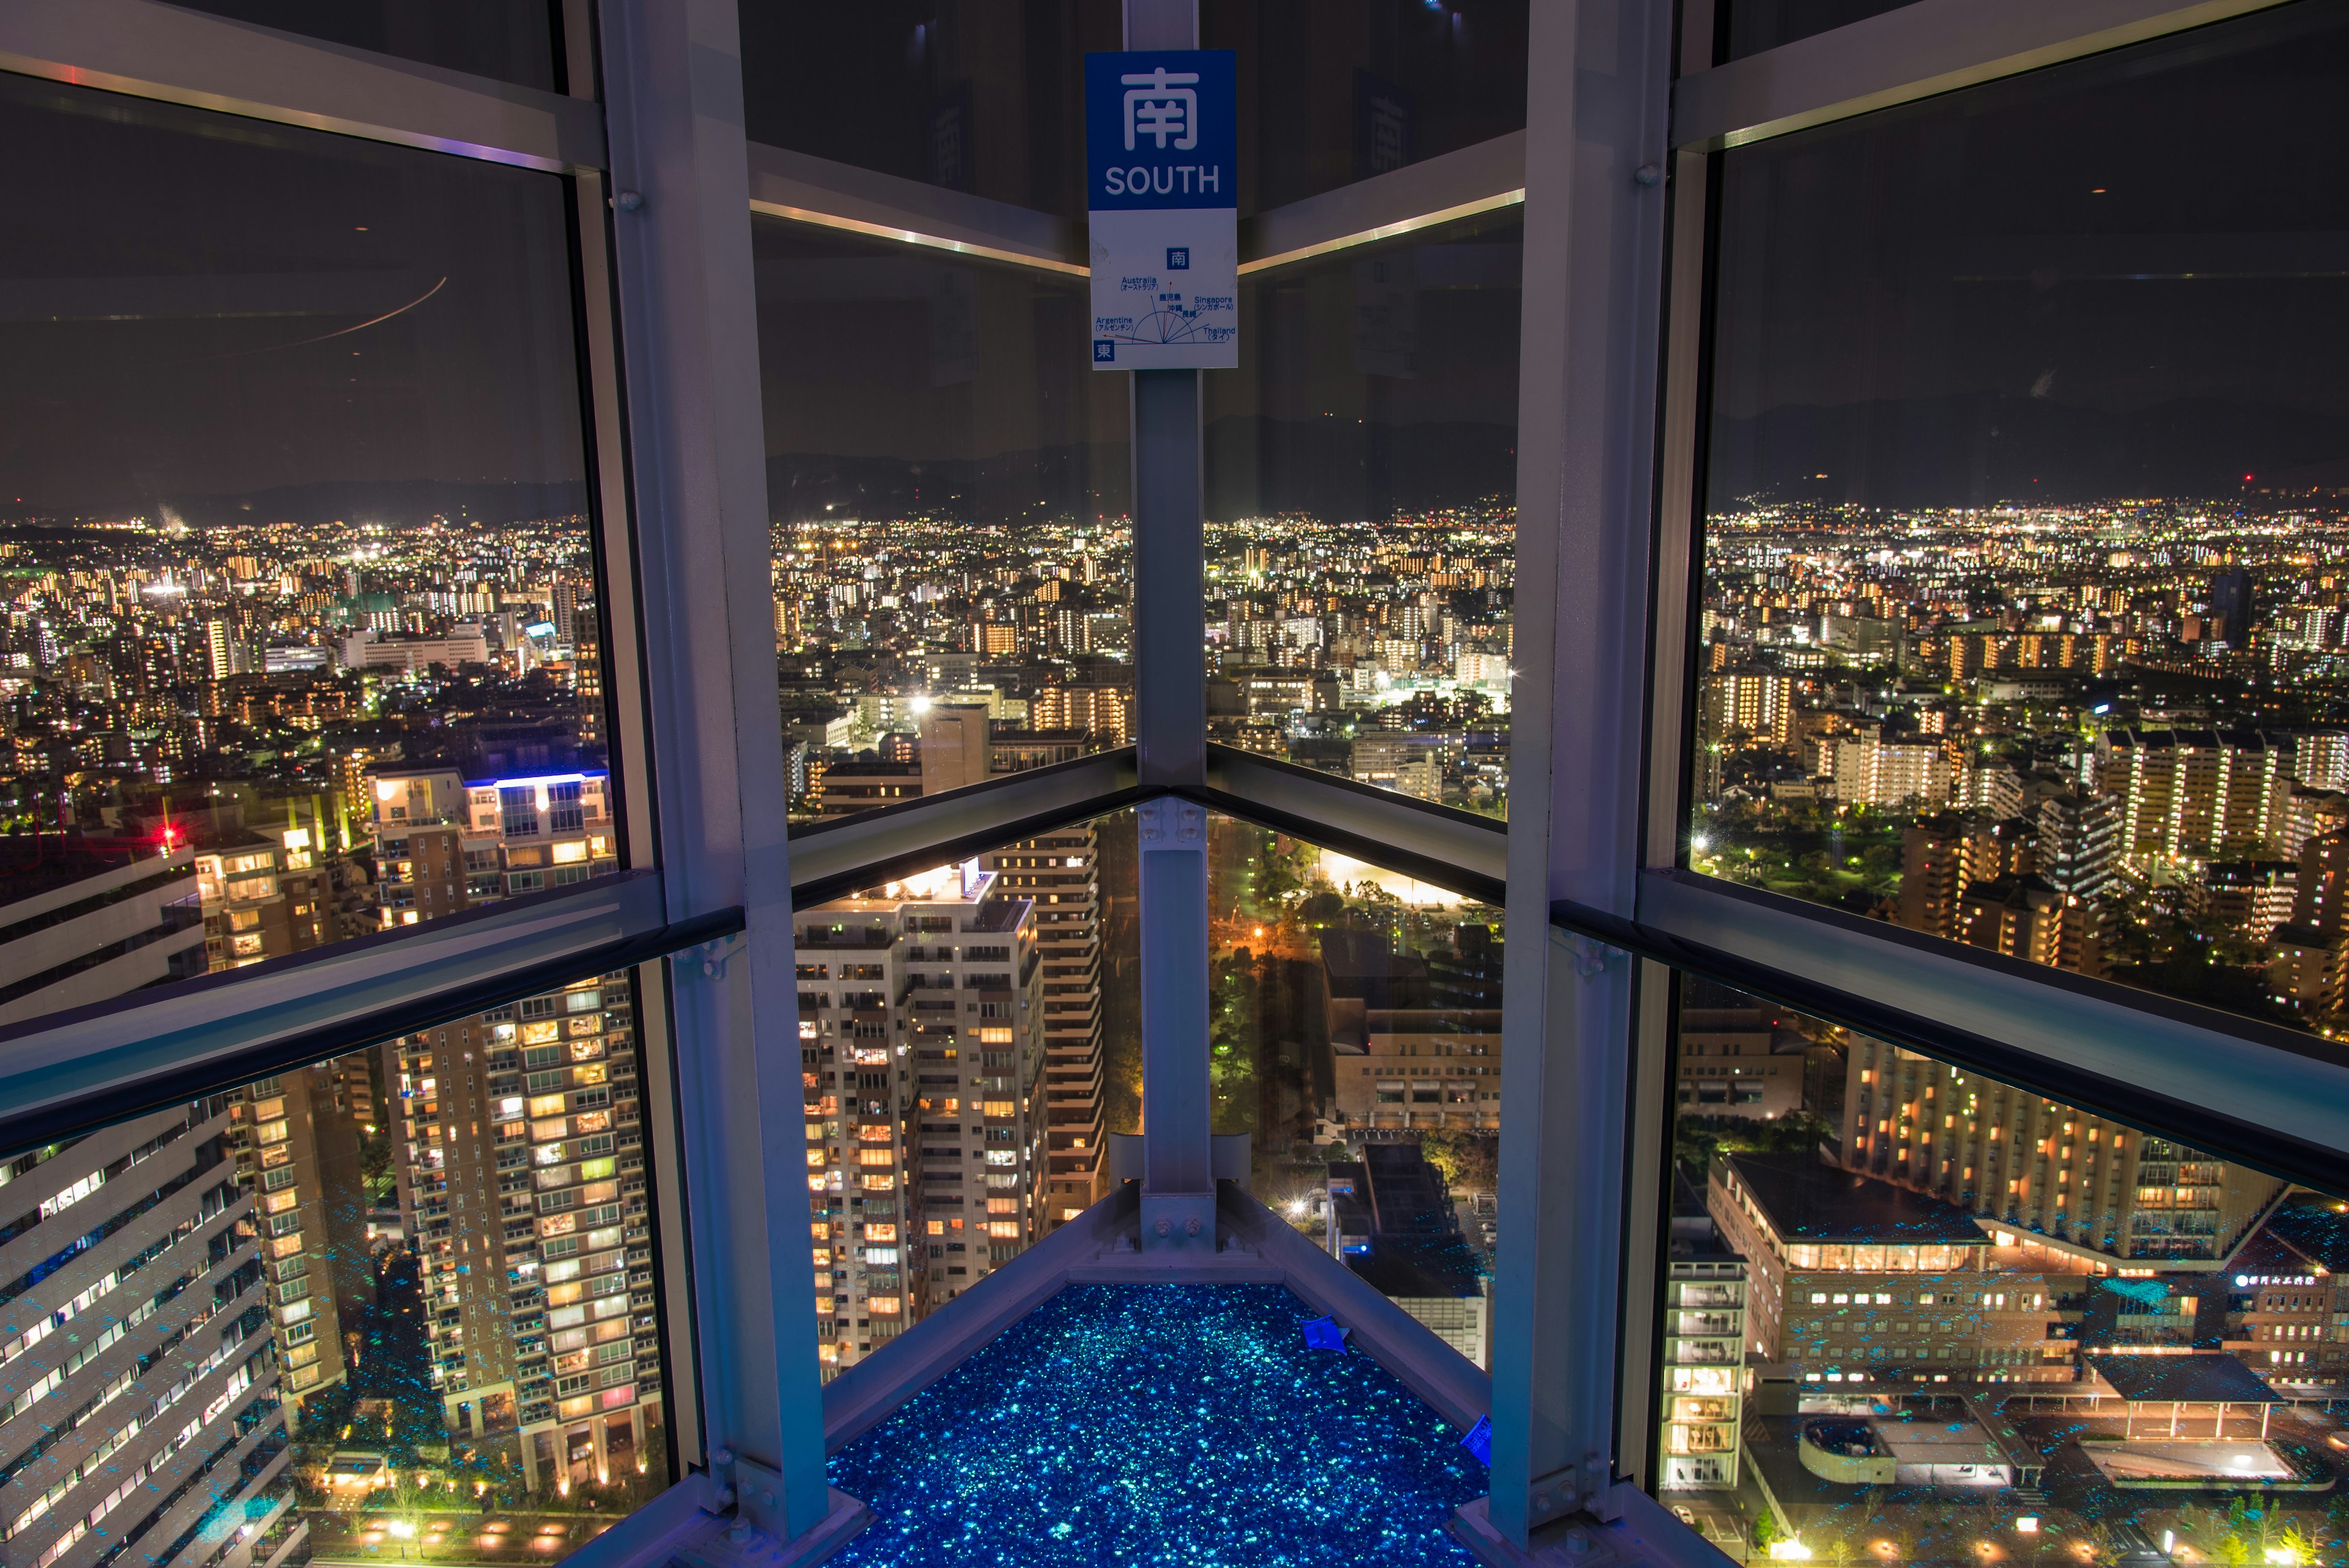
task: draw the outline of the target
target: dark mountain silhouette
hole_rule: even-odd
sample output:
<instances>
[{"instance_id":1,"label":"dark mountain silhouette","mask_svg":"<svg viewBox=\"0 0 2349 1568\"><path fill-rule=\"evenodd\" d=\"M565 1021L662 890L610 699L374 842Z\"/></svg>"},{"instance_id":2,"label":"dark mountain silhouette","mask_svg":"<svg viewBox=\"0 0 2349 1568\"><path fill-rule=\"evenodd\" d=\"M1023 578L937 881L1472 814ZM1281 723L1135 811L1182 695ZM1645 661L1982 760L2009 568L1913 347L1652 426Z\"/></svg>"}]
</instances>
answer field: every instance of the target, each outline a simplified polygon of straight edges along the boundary
<instances>
[{"instance_id":1,"label":"dark mountain silhouette","mask_svg":"<svg viewBox=\"0 0 2349 1568\"><path fill-rule=\"evenodd\" d=\"M92 515L117 516L140 511L153 518L172 513L194 527L274 522L413 524L439 515L495 525L584 514L587 506L586 485L578 482L514 483L419 480L382 482L326 482L224 494L162 494ZM28 510L16 514L55 515Z\"/></svg>"},{"instance_id":2,"label":"dark mountain silhouette","mask_svg":"<svg viewBox=\"0 0 2349 1568\"><path fill-rule=\"evenodd\" d=\"M1510 493L1515 486L1515 431L1506 426L1465 421L1406 425L1343 424L1228 417L1212 422L1206 433L1206 515L1218 520L1273 512L1302 512L1330 519L1372 519ZM1068 516L1120 515L1128 509L1129 456L1125 444L1022 449L984 458L925 460L797 452L771 454L768 461L771 514L782 523L823 517L829 506L843 514L873 517L926 515L999 524Z\"/></svg>"},{"instance_id":3,"label":"dark mountain silhouette","mask_svg":"<svg viewBox=\"0 0 2349 1568\"><path fill-rule=\"evenodd\" d=\"M2071 503L2120 497L2229 497L2243 494L2247 473L2270 483L2282 475L2320 472L2349 456L2349 418L2300 409L2215 400L2180 400L2128 410L2095 410L2044 399L1979 393L1938 398L1836 405L1786 405L1751 418L1715 421L1708 487L1716 507L1757 494L1871 505L1981 505L2009 502Z\"/></svg>"},{"instance_id":4,"label":"dark mountain silhouette","mask_svg":"<svg viewBox=\"0 0 2349 1568\"><path fill-rule=\"evenodd\" d=\"M770 454L767 462L770 515L780 523L824 517L829 506L841 515L872 518L926 516L997 524L1123 514L1130 479L1127 450L1121 444L1100 447L1068 445L1012 451L979 459L909 460L893 457L793 452Z\"/></svg>"}]
</instances>

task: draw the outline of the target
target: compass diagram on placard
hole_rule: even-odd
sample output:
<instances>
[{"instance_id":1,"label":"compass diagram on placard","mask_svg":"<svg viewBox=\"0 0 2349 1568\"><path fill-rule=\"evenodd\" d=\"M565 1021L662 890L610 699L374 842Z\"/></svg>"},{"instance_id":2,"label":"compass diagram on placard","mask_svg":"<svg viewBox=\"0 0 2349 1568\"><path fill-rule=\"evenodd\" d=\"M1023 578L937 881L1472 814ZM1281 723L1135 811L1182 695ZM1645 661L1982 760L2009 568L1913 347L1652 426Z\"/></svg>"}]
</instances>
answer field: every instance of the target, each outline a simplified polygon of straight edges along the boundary
<instances>
[{"instance_id":1,"label":"compass diagram on placard","mask_svg":"<svg viewBox=\"0 0 2349 1568\"><path fill-rule=\"evenodd\" d=\"M1149 344L1166 344L1224 341L1231 335L1232 327L1223 325L1213 325L1203 318L1209 313L1204 309L1185 306L1182 293L1160 295L1157 308L1136 320L1128 331L1112 334L1121 341Z\"/></svg>"}]
</instances>

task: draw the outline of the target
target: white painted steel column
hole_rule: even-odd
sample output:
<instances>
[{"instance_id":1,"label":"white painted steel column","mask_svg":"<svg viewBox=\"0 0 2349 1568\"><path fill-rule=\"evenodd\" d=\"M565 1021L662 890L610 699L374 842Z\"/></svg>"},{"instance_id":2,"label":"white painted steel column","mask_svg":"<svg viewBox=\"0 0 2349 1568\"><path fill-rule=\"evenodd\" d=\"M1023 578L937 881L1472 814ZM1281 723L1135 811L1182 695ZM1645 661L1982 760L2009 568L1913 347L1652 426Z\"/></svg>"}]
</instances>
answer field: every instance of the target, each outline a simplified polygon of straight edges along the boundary
<instances>
[{"instance_id":1,"label":"white painted steel column","mask_svg":"<svg viewBox=\"0 0 2349 1568\"><path fill-rule=\"evenodd\" d=\"M1613 1480L1634 965L1625 954L1594 947L1549 925L1550 901L1563 898L1628 917L1632 913L1638 856L1646 672L1655 366L1665 195L1663 182L1671 7L1661 0L1583 0L1534 8L1531 18L1521 372L1516 634L1498 1258L1495 1304L1491 1520L1519 1545L1545 1523L1600 1506Z\"/></svg>"},{"instance_id":2,"label":"white painted steel column","mask_svg":"<svg viewBox=\"0 0 2349 1568\"><path fill-rule=\"evenodd\" d=\"M782 752L771 627L771 567L739 43L734 0L609 0L603 12L614 236L628 400L657 847L672 914L739 904L747 911L744 939L671 966L672 1015L706 1444L715 1481L762 1531L788 1541L823 1524L827 1511L808 1219Z\"/></svg>"},{"instance_id":3,"label":"white painted steel column","mask_svg":"<svg viewBox=\"0 0 2349 1568\"><path fill-rule=\"evenodd\" d=\"M1216 1241L1208 1061L1206 812L1190 802L1164 796L1138 807L1143 1101L1142 1243L1146 1250L1213 1250ZM1200 387L1197 370L1145 370L1132 373L1137 770L1141 784L1174 787L1205 784L1204 567ZM1197 47L1196 0L1125 0L1125 44L1128 49L1179 49Z\"/></svg>"},{"instance_id":4,"label":"white painted steel column","mask_svg":"<svg viewBox=\"0 0 2349 1568\"><path fill-rule=\"evenodd\" d=\"M1204 568L1200 373L1193 369L1130 372L1138 782L1146 786L1179 787L1205 783ZM1124 46L1129 50L1197 47L1197 0L1124 0ZM1144 962L1154 946L1144 924Z\"/></svg>"},{"instance_id":5,"label":"white painted steel column","mask_svg":"<svg viewBox=\"0 0 2349 1568\"><path fill-rule=\"evenodd\" d=\"M1199 371L1191 369L1130 371L1133 512L1133 607L1136 695L1137 782L1146 786L1177 787L1205 783L1204 563Z\"/></svg>"},{"instance_id":6,"label":"white painted steel column","mask_svg":"<svg viewBox=\"0 0 2349 1568\"><path fill-rule=\"evenodd\" d=\"M1142 951L1143 1169L1141 1204L1142 1242L1145 1250L1213 1250L1216 1239L1208 1055L1208 919L1206 807L1178 797L1163 796L1137 807Z\"/></svg>"}]
</instances>

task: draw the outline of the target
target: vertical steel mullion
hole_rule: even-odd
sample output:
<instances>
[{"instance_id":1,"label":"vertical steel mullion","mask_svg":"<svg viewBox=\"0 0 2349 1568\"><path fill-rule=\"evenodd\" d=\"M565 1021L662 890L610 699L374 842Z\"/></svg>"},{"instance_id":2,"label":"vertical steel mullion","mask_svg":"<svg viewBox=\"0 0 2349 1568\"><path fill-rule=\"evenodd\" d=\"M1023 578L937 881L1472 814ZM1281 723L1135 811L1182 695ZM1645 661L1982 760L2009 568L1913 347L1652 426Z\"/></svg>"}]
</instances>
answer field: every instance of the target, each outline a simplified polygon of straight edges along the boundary
<instances>
[{"instance_id":1,"label":"vertical steel mullion","mask_svg":"<svg viewBox=\"0 0 2349 1568\"><path fill-rule=\"evenodd\" d=\"M1645 730L1656 348L1662 248L1671 19L1667 0L1596 0L1534 10L1530 30L1524 302L1520 365L1516 639L1508 888L1499 1262L1496 1291L1491 1521L1513 1542L1578 1510L1605 1510L1616 1464L1627 1131L1631 1087L1633 965L1626 954L1593 948L1548 925L1551 901L1565 898L1627 917L1634 911Z\"/></svg>"},{"instance_id":2,"label":"vertical steel mullion","mask_svg":"<svg viewBox=\"0 0 2349 1568\"><path fill-rule=\"evenodd\" d=\"M1196 786L1205 784L1204 555L1199 372L1191 369L1130 371L1133 541L1133 609L1136 680L1137 779L1145 787Z\"/></svg>"},{"instance_id":3,"label":"vertical steel mullion","mask_svg":"<svg viewBox=\"0 0 2349 1568\"><path fill-rule=\"evenodd\" d=\"M1216 1239L1208 1060L1208 916L1206 811L1191 802L1163 796L1138 808L1143 1102L1142 1244L1147 1250L1214 1250ZM1200 371L1160 369L1131 374L1137 777L1144 787L1201 786L1206 782L1205 603ZM1197 47L1197 0L1124 0L1124 45L1130 50Z\"/></svg>"},{"instance_id":4,"label":"vertical steel mullion","mask_svg":"<svg viewBox=\"0 0 2349 1568\"><path fill-rule=\"evenodd\" d=\"M582 376L594 468L597 615L608 748L622 851L640 866L657 857L638 595L609 219L609 182L601 171L581 171L573 177ZM634 968L638 1063L647 1098L645 1119L663 1352L663 1410L672 1463L679 1471L702 1463L700 1387L689 1329L689 1251L678 1141L671 1019L664 964L654 961ZM566 91L574 98L594 99L598 90L592 0L564 0L561 12Z\"/></svg>"},{"instance_id":5,"label":"vertical steel mullion","mask_svg":"<svg viewBox=\"0 0 2349 1568\"><path fill-rule=\"evenodd\" d=\"M1141 1196L1142 1244L1144 1250L1213 1251L1216 1244L1209 1061L1208 910L1206 807L1182 798L1165 794L1138 807L1139 909L1143 936L1141 999L1143 1021L1143 1171Z\"/></svg>"},{"instance_id":6,"label":"vertical steel mullion","mask_svg":"<svg viewBox=\"0 0 2349 1568\"><path fill-rule=\"evenodd\" d=\"M738 903L746 912L744 937L700 959L672 961L668 976L705 1440L723 1483L729 1458L767 1470L775 1480L740 1488L741 1511L779 1539L799 1538L825 1520L828 1504L803 1178L802 1113L781 727L771 629L771 566L738 29L734 0L606 0L601 36L616 211L613 219L643 605L644 667L655 773L653 828L671 919Z\"/></svg>"},{"instance_id":7,"label":"vertical steel mullion","mask_svg":"<svg viewBox=\"0 0 2349 1568\"><path fill-rule=\"evenodd\" d=\"M1662 311L1654 566L1643 867L1675 866L1686 831L1693 697L1692 627L1702 566L1702 422L1712 160L1684 150L1671 154L1670 252ZM1631 1126L1628 1149L1622 1389L1618 1437L1619 1467L1632 1482L1652 1491L1660 1482L1661 1307L1671 1193L1672 1118L1677 1115L1673 1013L1679 989L1662 966L1642 961L1636 1008ZM1712 0L1682 0L1677 57L1680 74L1705 69L1713 63L1717 16Z\"/></svg>"}]
</instances>

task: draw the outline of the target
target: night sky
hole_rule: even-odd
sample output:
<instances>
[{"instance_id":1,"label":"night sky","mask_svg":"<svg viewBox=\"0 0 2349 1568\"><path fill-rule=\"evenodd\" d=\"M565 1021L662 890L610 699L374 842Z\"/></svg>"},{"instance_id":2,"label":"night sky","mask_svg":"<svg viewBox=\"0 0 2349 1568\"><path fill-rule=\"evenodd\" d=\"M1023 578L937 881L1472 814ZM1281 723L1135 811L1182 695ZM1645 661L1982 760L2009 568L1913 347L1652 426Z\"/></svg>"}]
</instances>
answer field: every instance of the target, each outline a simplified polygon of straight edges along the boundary
<instances>
[{"instance_id":1,"label":"night sky","mask_svg":"<svg viewBox=\"0 0 2349 1568\"><path fill-rule=\"evenodd\" d=\"M2344 8L2307 0L2241 21L1725 154L1709 493L1716 509L1752 494L1882 505L2240 493L2246 472L2264 483L2349 484L2349 24Z\"/></svg>"},{"instance_id":2,"label":"night sky","mask_svg":"<svg viewBox=\"0 0 2349 1568\"><path fill-rule=\"evenodd\" d=\"M362 500L372 485L553 483L574 489L585 474L563 184L555 177L0 75L0 144L10 149L10 197L0 214L0 515L124 515L321 483Z\"/></svg>"},{"instance_id":3,"label":"night sky","mask_svg":"<svg viewBox=\"0 0 2349 1568\"><path fill-rule=\"evenodd\" d=\"M1724 155L1708 490L1715 507L1749 496L1923 505L2239 494L2246 485L2349 484L2349 14L2304 0L2252 17ZM124 515L283 495L295 511L357 505L370 487L546 484L573 494L585 476L562 183L553 177L12 78L0 78L0 125L16 176L0 227L0 514ZM852 247L779 244L762 224L761 280L771 454L968 464L985 512L1121 504L1123 407L1083 369L1081 286L916 257L885 276ZM1420 238L1402 286L1365 269L1371 254L1249 281L1247 369L1210 378L1210 503L1219 516L1286 506L1356 516L1488 494L1513 469L1516 297L1512 225ZM1375 318L1405 298L1399 335Z\"/></svg>"}]
</instances>

